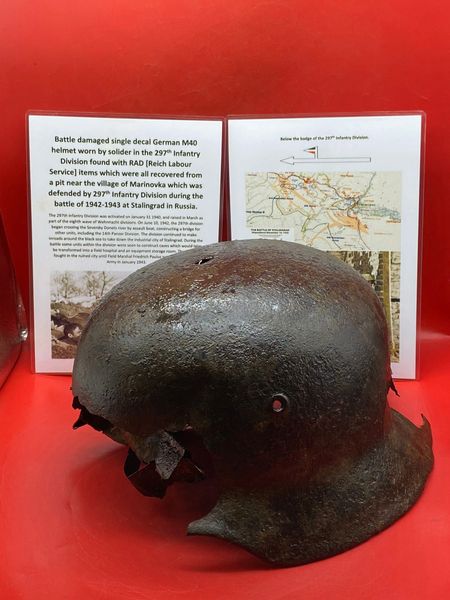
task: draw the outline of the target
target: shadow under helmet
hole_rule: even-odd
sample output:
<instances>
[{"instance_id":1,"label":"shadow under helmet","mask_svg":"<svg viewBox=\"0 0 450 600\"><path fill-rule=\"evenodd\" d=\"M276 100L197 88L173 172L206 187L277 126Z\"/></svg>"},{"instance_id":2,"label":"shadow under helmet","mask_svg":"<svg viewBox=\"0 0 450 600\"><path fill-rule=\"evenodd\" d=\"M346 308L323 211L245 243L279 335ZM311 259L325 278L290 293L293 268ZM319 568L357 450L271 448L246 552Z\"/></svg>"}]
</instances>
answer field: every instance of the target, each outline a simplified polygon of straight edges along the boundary
<instances>
[{"instance_id":1,"label":"shadow under helmet","mask_svg":"<svg viewBox=\"0 0 450 600\"><path fill-rule=\"evenodd\" d=\"M74 407L82 410L76 426L88 423L131 448L124 469L135 486L147 495L162 496L172 481L196 481L209 472L199 439L210 455L219 492L218 501L210 513L189 525L188 533L216 536L237 543L257 555L279 566L296 565L331 556L361 543L399 518L419 497L432 466L431 433L427 420L420 429L387 405L387 391L392 388L387 329L382 306L369 284L351 267L321 251L289 242L253 240L226 242L192 249L159 260L137 271L115 287L95 309L81 339L73 371Z\"/></svg>"}]
</instances>

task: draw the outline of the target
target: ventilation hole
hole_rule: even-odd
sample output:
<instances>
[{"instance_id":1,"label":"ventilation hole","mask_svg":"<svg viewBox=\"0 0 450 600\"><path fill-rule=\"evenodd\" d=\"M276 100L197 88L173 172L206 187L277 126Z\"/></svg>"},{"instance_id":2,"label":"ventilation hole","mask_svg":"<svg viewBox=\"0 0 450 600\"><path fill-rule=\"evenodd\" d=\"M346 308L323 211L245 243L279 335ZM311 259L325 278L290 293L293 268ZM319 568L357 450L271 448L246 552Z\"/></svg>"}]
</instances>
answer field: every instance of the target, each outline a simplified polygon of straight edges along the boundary
<instances>
[{"instance_id":1,"label":"ventilation hole","mask_svg":"<svg viewBox=\"0 0 450 600\"><path fill-rule=\"evenodd\" d=\"M213 256L208 256L196 261L196 263L194 264L200 265L204 264L208 262L214 258Z\"/></svg>"},{"instance_id":2,"label":"ventilation hole","mask_svg":"<svg viewBox=\"0 0 450 600\"><path fill-rule=\"evenodd\" d=\"M289 402L287 397L283 394L275 394L272 398L272 411L275 413L280 413L284 411L287 407Z\"/></svg>"}]
</instances>

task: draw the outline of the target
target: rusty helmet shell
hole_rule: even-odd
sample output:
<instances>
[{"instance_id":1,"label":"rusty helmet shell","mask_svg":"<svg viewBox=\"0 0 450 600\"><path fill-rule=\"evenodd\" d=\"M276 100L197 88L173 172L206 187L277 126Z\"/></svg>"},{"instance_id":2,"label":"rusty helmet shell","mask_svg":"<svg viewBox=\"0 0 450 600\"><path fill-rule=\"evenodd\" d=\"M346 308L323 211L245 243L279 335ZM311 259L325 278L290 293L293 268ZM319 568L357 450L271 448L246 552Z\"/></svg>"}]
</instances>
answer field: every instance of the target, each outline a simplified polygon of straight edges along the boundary
<instances>
[{"instance_id":1,"label":"rusty helmet shell","mask_svg":"<svg viewBox=\"0 0 450 600\"><path fill-rule=\"evenodd\" d=\"M107 295L94 312L82 336L74 367L73 388L77 405L114 438L129 444L143 462L157 461L162 432L180 432L190 427L201 437L212 458L220 492L219 500L209 515L189 525L188 533L215 535L237 543L277 565L299 564L332 555L351 547L383 529L406 511L420 494L432 464L431 435L427 422L420 430L388 406L386 396L392 384L389 362L387 330L382 307L375 293L357 272L326 253L293 243L263 240L219 243L179 253L160 260L130 275Z\"/></svg>"}]
</instances>

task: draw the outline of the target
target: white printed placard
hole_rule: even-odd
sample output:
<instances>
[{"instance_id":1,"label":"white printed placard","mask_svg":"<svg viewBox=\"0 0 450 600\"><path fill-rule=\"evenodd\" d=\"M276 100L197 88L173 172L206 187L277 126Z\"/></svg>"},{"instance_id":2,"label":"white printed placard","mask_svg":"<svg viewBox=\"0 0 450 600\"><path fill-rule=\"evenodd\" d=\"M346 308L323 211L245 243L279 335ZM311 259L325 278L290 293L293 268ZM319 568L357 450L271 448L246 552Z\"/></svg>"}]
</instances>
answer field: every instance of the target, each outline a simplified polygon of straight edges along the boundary
<instances>
[{"instance_id":1,"label":"white printed placard","mask_svg":"<svg viewBox=\"0 0 450 600\"><path fill-rule=\"evenodd\" d=\"M274 118L231 118L228 122L231 228L232 239L273 238L296 242L329 252L356 268L373 286L385 309L390 336L391 365L394 378L412 378L416 377L416 337L421 164L423 113L322 117Z\"/></svg>"},{"instance_id":2,"label":"white printed placard","mask_svg":"<svg viewBox=\"0 0 450 600\"><path fill-rule=\"evenodd\" d=\"M34 367L36 372L70 372L81 332L93 308L107 291L133 271L161 257L189 248L218 241L221 200L222 148L223 121L219 119L135 118L28 114L33 298Z\"/></svg>"}]
</instances>

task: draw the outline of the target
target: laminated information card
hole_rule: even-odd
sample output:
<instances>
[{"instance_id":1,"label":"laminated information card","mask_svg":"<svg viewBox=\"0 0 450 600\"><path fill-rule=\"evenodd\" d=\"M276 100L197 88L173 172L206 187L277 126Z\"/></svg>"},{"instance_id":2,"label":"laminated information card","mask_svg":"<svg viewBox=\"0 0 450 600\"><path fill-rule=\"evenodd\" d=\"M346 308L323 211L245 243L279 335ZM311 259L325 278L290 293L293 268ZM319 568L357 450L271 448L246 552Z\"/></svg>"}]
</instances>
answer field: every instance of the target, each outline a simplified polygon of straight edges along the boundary
<instances>
[{"instance_id":1,"label":"laminated information card","mask_svg":"<svg viewBox=\"0 0 450 600\"><path fill-rule=\"evenodd\" d=\"M182 250L218 241L221 195L223 120L121 118L41 115L29 114L28 119L31 222L32 238L34 364L36 372L70 372L81 332L94 306L114 285L133 271L161 257Z\"/></svg>"},{"instance_id":2,"label":"laminated information card","mask_svg":"<svg viewBox=\"0 0 450 600\"><path fill-rule=\"evenodd\" d=\"M221 190L229 189L231 239L272 238L303 244L325 251L353 267L372 285L383 306L388 323L393 377L401 378L416 377L417 290L420 239L421 179L424 115L420 113L344 116L192 118L150 118L29 114L28 119L31 223L32 237L34 366L37 372L71 372L79 338L94 307L113 286L136 269L171 253L218 241L222 214L228 214ZM228 146L223 145L226 126Z\"/></svg>"},{"instance_id":3,"label":"laminated information card","mask_svg":"<svg viewBox=\"0 0 450 600\"><path fill-rule=\"evenodd\" d=\"M228 120L231 227L233 239L272 238L305 244L330 253L354 267L374 288L384 308L389 328L393 377L414 378L416 371L416 338L421 161L423 113L398 115L285 118L237 118Z\"/></svg>"}]
</instances>

